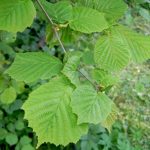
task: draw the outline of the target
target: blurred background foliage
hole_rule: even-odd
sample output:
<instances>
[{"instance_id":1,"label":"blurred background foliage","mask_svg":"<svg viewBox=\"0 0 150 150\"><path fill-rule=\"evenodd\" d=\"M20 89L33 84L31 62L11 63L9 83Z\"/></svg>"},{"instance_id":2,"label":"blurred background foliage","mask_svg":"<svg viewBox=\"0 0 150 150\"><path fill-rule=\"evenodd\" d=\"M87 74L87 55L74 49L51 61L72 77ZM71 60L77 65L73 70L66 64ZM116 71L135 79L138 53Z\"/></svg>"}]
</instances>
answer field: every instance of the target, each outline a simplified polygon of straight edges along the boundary
<instances>
[{"instance_id":1,"label":"blurred background foliage","mask_svg":"<svg viewBox=\"0 0 150 150\"><path fill-rule=\"evenodd\" d=\"M114 100L120 110L118 119L113 126L111 133L99 125L91 125L88 134L82 137L77 144L70 144L66 147L51 145L53 144L43 144L38 150L150 150L150 84L150 61L146 62L138 65L132 63L118 75L120 79L119 83L114 86L109 92L110 97ZM16 34L0 31L0 150L32 150L36 149L37 139L36 135L28 125L27 121L23 119L24 113L21 107L31 91L44 81L39 81L39 83L34 83L27 85L23 82L17 82L5 74L5 71L12 62L16 52L39 51L44 51L52 54L62 59L63 55L60 48L49 27L46 28L45 22L41 21L38 17L34 22L31 28L26 29L23 33ZM150 35L150 0L125 0L129 7L123 18L119 21L133 29L146 35ZM67 48L71 50L79 50L84 51L84 55L83 59L84 63L88 65L93 63L92 54L93 44L97 36L96 33L91 36L85 35L78 33L74 34L68 27L67 29L59 31L62 40ZM49 44L45 44L47 40Z\"/></svg>"}]
</instances>

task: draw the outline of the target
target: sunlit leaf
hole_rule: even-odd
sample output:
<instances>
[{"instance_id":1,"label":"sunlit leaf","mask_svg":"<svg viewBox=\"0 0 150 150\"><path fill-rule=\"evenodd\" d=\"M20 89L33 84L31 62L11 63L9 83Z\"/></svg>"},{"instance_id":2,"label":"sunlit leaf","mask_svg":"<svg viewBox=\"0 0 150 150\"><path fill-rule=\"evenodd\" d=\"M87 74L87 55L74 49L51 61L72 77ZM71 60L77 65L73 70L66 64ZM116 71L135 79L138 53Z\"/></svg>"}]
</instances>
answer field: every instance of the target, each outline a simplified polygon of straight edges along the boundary
<instances>
[{"instance_id":1,"label":"sunlit leaf","mask_svg":"<svg viewBox=\"0 0 150 150\"><path fill-rule=\"evenodd\" d=\"M11 66L6 72L7 73L13 78L19 81L23 81L27 82L27 83L36 81L39 79L49 79L53 76L58 74L60 72L62 68L62 64L60 60L55 57L49 55L45 53L39 52L29 52L27 53L18 53L16 56L15 60Z\"/></svg>"},{"instance_id":2,"label":"sunlit leaf","mask_svg":"<svg viewBox=\"0 0 150 150\"><path fill-rule=\"evenodd\" d=\"M104 17L104 14L99 12L96 10L90 8L82 7L74 7L73 10L73 18L70 22L69 24L72 29L78 31L85 33L100 32L107 28L108 28L107 23Z\"/></svg>"},{"instance_id":3,"label":"sunlit leaf","mask_svg":"<svg viewBox=\"0 0 150 150\"><path fill-rule=\"evenodd\" d=\"M62 145L66 145L71 142L77 142L81 136L87 132L87 124L85 124L77 125L77 117L76 115L72 113L72 110L70 106L70 97L72 93L73 89L68 81L69 80L62 76L61 77L57 77L53 79L49 82L41 86L37 89L31 93L27 101L24 103L23 108L25 112L25 117L29 122L29 126L32 127L38 137L38 146L44 142L48 142L53 143L57 145L61 144Z\"/></svg>"},{"instance_id":4,"label":"sunlit leaf","mask_svg":"<svg viewBox=\"0 0 150 150\"><path fill-rule=\"evenodd\" d=\"M96 92L92 86L86 85L80 85L82 86L78 86L74 92L71 98L71 103L72 109L75 114L77 114L78 118L78 124L85 123L94 123L96 124L101 122L105 120L110 112L111 110L111 101L105 94L100 92L98 93Z\"/></svg>"},{"instance_id":5,"label":"sunlit leaf","mask_svg":"<svg viewBox=\"0 0 150 150\"><path fill-rule=\"evenodd\" d=\"M27 27L31 26L32 22L36 15L36 11L32 1L30 0L10 0L6 2L6 0L0 0L0 30L5 30L9 32L15 32L22 31Z\"/></svg>"}]
</instances>

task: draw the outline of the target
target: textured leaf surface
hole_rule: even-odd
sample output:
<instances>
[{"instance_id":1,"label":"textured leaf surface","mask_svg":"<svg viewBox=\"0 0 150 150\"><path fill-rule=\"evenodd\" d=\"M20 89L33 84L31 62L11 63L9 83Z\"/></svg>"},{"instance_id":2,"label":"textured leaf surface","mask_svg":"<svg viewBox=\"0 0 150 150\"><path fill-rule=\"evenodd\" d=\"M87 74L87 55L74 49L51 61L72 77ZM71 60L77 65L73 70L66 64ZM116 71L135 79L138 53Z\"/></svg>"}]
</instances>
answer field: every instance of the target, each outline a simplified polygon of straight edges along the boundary
<instances>
[{"instance_id":1,"label":"textured leaf surface","mask_svg":"<svg viewBox=\"0 0 150 150\"><path fill-rule=\"evenodd\" d=\"M62 69L62 73L68 77L72 84L73 83L74 85L78 85L80 83L79 78L79 74L77 70L78 66L80 62L80 59L82 55L82 53L78 52L76 53L71 54L73 55L68 55L68 59L65 65L64 66L63 71Z\"/></svg>"},{"instance_id":2,"label":"textured leaf surface","mask_svg":"<svg viewBox=\"0 0 150 150\"><path fill-rule=\"evenodd\" d=\"M121 26L117 26L113 29L116 30L121 36L121 38L127 46L131 56L131 59L136 62L142 62L150 58L150 36L146 36L135 32L131 30L126 27Z\"/></svg>"},{"instance_id":3,"label":"textured leaf surface","mask_svg":"<svg viewBox=\"0 0 150 150\"><path fill-rule=\"evenodd\" d=\"M114 71L120 70L124 68L128 63L130 58L130 56L128 48L126 44L122 39L120 33L119 34L116 30L112 30L110 31L112 32L105 36L101 36L97 43L95 47L94 57L95 61L98 65L98 66L107 70Z\"/></svg>"},{"instance_id":4,"label":"textured leaf surface","mask_svg":"<svg viewBox=\"0 0 150 150\"><path fill-rule=\"evenodd\" d=\"M92 77L96 82L102 86L106 87L111 86L117 83L119 80L116 76L114 76L106 71L105 71L101 69L94 69L92 72Z\"/></svg>"},{"instance_id":5,"label":"textured leaf surface","mask_svg":"<svg viewBox=\"0 0 150 150\"><path fill-rule=\"evenodd\" d=\"M37 52L30 52L26 53L18 53L13 64L12 65L6 72L7 73L13 78L19 81L24 81L28 83L31 82L35 81L39 79L48 79L55 75L59 73L62 68L62 64L59 59L56 58L52 56L45 54L47 53Z\"/></svg>"},{"instance_id":6,"label":"textured leaf surface","mask_svg":"<svg viewBox=\"0 0 150 150\"><path fill-rule=\"evenodd\" d=\"M0 101L4 104L10 104L15 101L16 97L16 92L14 88L12 87L10 87L4 90L4 91L0 96Z\"/></svg>"},{"instance_id":7,"label":"textured leaf surface","mask_svg":"<svg viewBox=\"0 0 150 150\"><path fill-rule=\"evenodd\" d=\"M86 6L92 8L93 8L101 12L105 13L105 16L109 22L113 22L123 16L124 13L127 8L127 5L122 1L124 0L117 0L117 3L116 0L79 0L80 4L84 5L82 6Z\"/></svg>"},{"instance_id":8,"label":"textured leaf surface","mask_svg":"<svg viewBox=\"0 0 150 150\"><path fill-rule=\"evenodd\" d=\"M79 31L85 33L100 32L107 28L107 23L104 17L104 14L99 12L96 10L90 8L82 7L76 7L74 8L73 9L73 20L71 20L69 25L70 25L71 28L77 31Z\"/></svg>"},{"instance_id":9,"label":"textured leaf surface","mask_svg":"<svg viewBox=\"0 0 150 150\"><path fill-rule=\"evenodd\" d=\"M110 99L103 93L98 93L94 90L92 86L86 85L80 85L82 86L78 86L74 92L71 98L71 103L72 109L75 114L77 114L78 118L78 124L83 123L87 123L87 122L91 123L95 123L96 124L101 122L105 120L107 117L111 110L111 103L112 103Z\"/></svg>"},{"instance_id":10,"label":"textured leaf surface","mask_svg":"<svg viewBox=\"0 0 150 150\"><path fill-rule=\"evenodd\" d=\"M102 126L108 129L109 132L111 132L111 130L112 126L117 118L118 110L115 104L113 103L112 105L111 112L108 116L105 121L101 123Z\"/></svg>"},{"instance_id":11,"label":"textured leaf surface","mask_svg":"<svg viewBox=\"0 0 150 150\"><path fill-rule=\"evenodd\" d=\"M59 23L64 23L72 19L72 8L71 4L67 1L61 1L53 4L49 2L48 2L45 0L41 0L42 4L50 17L52 17L53 20Z\"/></svg>"},{"instance_id":12,"label":"textured leaf surface","mask_svg":"<svg viewBox=\"0 0 150 150\"><path fill-rule=\"evenodd\" d=\"M25 111L25 117L29 122L29 126L33 128L33 129L36 133L38 137L38 146L43 143L46 142L55 143L53 144L60 145L58 144L66 145L71 142L77 142L81 136L87 132L87 124L77 125L77 118L75 114L73 114L70 105L70 94L71 96L73 90L70 84L66 78L62 77L57 77L53 79L48 83L44 85L43 85L33 92L30 95L28 99L23 106L23 108Z\"/></svg>"},{"instance_id":13,"label":"textured leaf surface","mask_svg":"<svg viewBox=\"0 0 150 150\"><path fill-rule=\"evenodd\" d=\"M15 33L8 32L6 31L0 31L0 41L1 41L5 43L11 43L15 42L17 34Z\"/></svg>"},{"instance_id":14,"label":"textured leaf surface","mask_svg":"<svg viewBox=\"0 0 150 150\"><path fill-rule=\"evenodd\" d=\"M6 0L0 0L0 30L5 30L11 32L23 31L24 29L32 24L33 20L36 15L36 11L34 6L31 0L10 0L6 2Z\"/></svg>"}]
</instances>

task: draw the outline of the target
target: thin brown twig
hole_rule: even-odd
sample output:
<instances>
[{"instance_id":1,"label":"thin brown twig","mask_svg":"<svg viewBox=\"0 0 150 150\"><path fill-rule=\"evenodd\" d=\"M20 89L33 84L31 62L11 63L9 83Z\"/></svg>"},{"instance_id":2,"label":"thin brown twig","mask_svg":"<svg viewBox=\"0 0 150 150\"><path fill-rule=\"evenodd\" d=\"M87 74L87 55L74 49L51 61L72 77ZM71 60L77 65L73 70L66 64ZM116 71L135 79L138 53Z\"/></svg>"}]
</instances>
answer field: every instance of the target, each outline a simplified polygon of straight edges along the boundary
<instances>
[{"instance_id":1,"label":"thin brown twig","mask_svg":"<svg viewBox=\"0 0 150 150\"><path fill-rule=\"evenodd\" d=\"M62 42L61 41L58 33L56 27L55 29L55 24L54 23L48 14L39 0L36 0L38 4L44 13L50 23L51 24L56 37L59 42L61 47L65 54L66 52L66 51L64 47Z\"/></svg>"},{"instance_id":2,"label":"thin brown twig","mask_svg":"<svg viewBox=\"0 0 150 150\"><path fill-rule=\"evenodd\" d=\"M60 45L64 53L68 53L67 52L60 38L56 28L55 29L55 25L53 21L44 8L40 1L41 0L36 0L42 11L43 11L49 22L52 26L53 30ZM95 84L90 80L78 69L76 70L87 80L96 88Z\"/></svg>"}]
</instances>

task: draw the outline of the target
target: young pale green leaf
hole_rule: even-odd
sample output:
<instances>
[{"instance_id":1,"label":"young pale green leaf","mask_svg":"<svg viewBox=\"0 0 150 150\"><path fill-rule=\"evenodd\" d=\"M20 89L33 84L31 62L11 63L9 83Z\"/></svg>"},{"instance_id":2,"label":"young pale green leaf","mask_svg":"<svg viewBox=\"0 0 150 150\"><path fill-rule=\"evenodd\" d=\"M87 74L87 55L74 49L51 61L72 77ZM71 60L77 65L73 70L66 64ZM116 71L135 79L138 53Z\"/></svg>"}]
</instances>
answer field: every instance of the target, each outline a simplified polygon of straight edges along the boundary
<instances>
[{"instance_id":1,"label":"young pale green leaf","mask_svg":"<svg viewBox=\"0 0 150 150\"><path fill-rule=\"evenodd\" d=\"M119 33L115 30L111 30L111 32L104 36L101 36L97 43L96 43L94 55L95 62L99 65L98 66L106 70L115 71L117 71L123 69L129 62L130 56L127 45L124 42L121 37Z\"/></svg>"},{"instance_id":2,"label":"young pale green leaf","mask_svg":"<svg viewBox=\"0 0 150 150\"><path fill-rule=\"evenodd\" d=\"M56 58L45 53L39 52L30 52L26 53L18 53L16 56L15 60L11 66L6 72L7 73L13 78L17 80L18 81L24 81L28 83L33 82L39 79L48 79L55 75L56 75L60 72L62 68L62 64L60 60Z\"/></svg>"},{"instance_id":3,"label":"young pale green leaf","mask_svg":"<svg viewBox=\"0 0 150 150\"><path fill-rule=\"evenodd\" d=\"M108 26L106 21L104 17L104 14L99 12L96 10L90 8L82 7L74 7L73 10L73 18L70 22L69 24L72 29L78 31L85 33L100 32L107 28L108 28Z\"/></svg>"},{"instance_id":4,"label":"young pale green leaf","mask_svg":"<svg viewBox=\"0 0 150 150\"><path fill-rule=\"evenodd\" d=\"M91 75L92 73L92 78L99 84L102 86L106 87L111 86L117 83L119 80L116 76L114 76L106 71L105 71L101 69L93 69Z\"/></svg>"},{"instance_id":5,"label":"young pale green leaf","mask_svg":"<svg viewBox=\"0 0 150 150\"><path fill-rule=\"evenodd\" d=\"M16 95L17 97L15 89L12 87L8 87L10 88L6 88L2 94L0 96L0 101L4 104L10 104L16 100Z\"/></svg>"},{"instance_id":6,"label":"young pale green leaf","mask_svg":"<svg viewBox=\"0 0 150 150\"><path fill-rule=\"evenodd\" d=\"M131 30L126 27L122 26L118 26L114 27L114 29L115 30L122 36L120 37L127 46L131 56L131 59L136 62L142 62L150 58L150 36L146 36L135 32Z\"/></svg>"},{"instance_id":7,"label":"young pale green leaf","mask_svg":"<svg viewBox=\"0 0 150 150\"><path fill-rule=\"evenodd\" d=\"M87 124L77 125L77 118L75 114L73 114L70 105L70 97L72 93L73 89L67 79L63 76L59 76L59 77L54 78L49 82L43 85L31 93L27 101L24 103L23 108L25 112L25 117L29 122L29 126L33 128L33 129L36 133L38 137L38 146L44 142L48 142L53 143L57 145L61 144L62 145L66 145L71 142L77 142L81 136L87 132L87 128L88 128Z\"/></svg>"},{"instance_id":8,"label":"young pale green leaf","mask_svg":"<svg viewBox=\"0 0 150 150\"><path fill-rule=\"evenodd\" d=\"M27 27L28 27L32 24L33 20L36 15L36 11L32 1L30 0L10 0L6 2L6 0L0 0L0 30L5 30L9 32L15 32L22 31Z\"/></svg>"},{"instance_id":9,"label":"young pale green leaf","mask_svg":"<svg viewBox=\"0 0 150 150\"><path fill-rule=\"evenodd\" d=\"M0 31L0 41L5 43L9 43L7 44L12 43L16 40L16 38L17 34L15 33L4 31Z\"/></svg>"},{"instance_id":10,"label":"young pale green leaf","mask_svg":"<svg viewBox=\"0 0 150 150\"><path fill-rule=\"evenodd\" d=\"M105 13L105 16L108 21L108 22L112 23L117 20L121 17L122 17L124 13L127 8L127 6L123 0L117 0L117 3L116 0L79 0L79 3L84 6L92 8L104 13Z\"/></svg>"},{"instance_id":11,"label":"young pale green leaf","mask_svg":"<svg viewBox=\"0 0 150 150\"><path fill-rule=\"evenodd\" d=\"M111 131L112 126L117 118L118 110L115 104L113 103L111 108L111 112L106 119L107 120L105 120L102 122L101 123L102 126L106 128L107 128L107 129L110 133Z\"/></svg>"},{"instance_id":12,"label":"young pale green leaf","mask_svg":"<svg viewBox=\"0 0 150 150\"><path fill-rule=\"evenodd\" d=\"M72 84L73 83L74 85L78 85L80 83L79 78L79 74L77 70L78 66L80 62L80 59L82 55L82 53L78 52L76 53L72 53L72 55L68 55L68 59L64 66L63 70L62 71L63 74L68 77Z\"/></svg>"},{"instance_id":13,"label":"young pale green leaf","mask_svg":"<svg viewBox=\"0 0 150 150\"><path fill-rule=\"evenodd\" d=\"M52 17L53 20L59 23L64 23L72 19L72 7L70 3L68 2L70 1L60 1L56 3L52 4L53 3L48 2L45 0L41 0L43 6L47 12L50 17Z\"/></svg>"},{"instance_id":14,"label":"young pale green leaf","mask_svg":"<svg viewBox=\"0 0 150 150\"><path fill-rule=\"evenodd\" d=\"M85 123L92 123L96 124L101 122L105 120L110 112L111 111L111 107L112 103L110 99L103 93L98 93L94 90L92 86L88 85L80 85L82 86L78 86L73 93L71 99L71 106L74 113L77 114L78 118L78 124Z\"/></svg>"}]
</instances>

